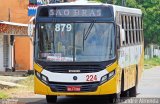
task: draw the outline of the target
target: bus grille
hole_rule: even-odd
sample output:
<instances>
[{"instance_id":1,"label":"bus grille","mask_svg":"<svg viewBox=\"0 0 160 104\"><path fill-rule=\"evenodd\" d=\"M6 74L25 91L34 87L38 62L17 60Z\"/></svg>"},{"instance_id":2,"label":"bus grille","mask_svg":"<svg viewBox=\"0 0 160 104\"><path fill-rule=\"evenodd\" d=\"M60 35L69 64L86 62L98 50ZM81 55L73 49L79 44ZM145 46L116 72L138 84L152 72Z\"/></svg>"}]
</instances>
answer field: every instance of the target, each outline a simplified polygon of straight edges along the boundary
<instances>
[{"instance_id":1,"label":"bus grille","mask_svg":"<svg viewBox=\"0 0 160 104\"><path fill-rule=\"evenodd\" d=\"M102 68L98 65L50 65L46 67L46 71L47 70L51 72L60 73L89 73L98 72L104 69L105 68Z\"/></svg>"},{"instance_id":2,"label":"bus grille","mask_svg":"<svg viewBox=\"0 0 160 104\"><path fill-rule=\"evenodd\" d=\"M67 92L67 86L80 86L81 87L81 91L79 92L91 92L96 91L99 83L97 82L93 82L95 83L83 83L85 84L79 83L80 84L76 83L77 84L73 83L75 84L68 83L64 84L66 83L62 84L56 84L52 83L52 85L50 82L50 87L52 91L57 92Z\"/></svg>"}]
</instances>

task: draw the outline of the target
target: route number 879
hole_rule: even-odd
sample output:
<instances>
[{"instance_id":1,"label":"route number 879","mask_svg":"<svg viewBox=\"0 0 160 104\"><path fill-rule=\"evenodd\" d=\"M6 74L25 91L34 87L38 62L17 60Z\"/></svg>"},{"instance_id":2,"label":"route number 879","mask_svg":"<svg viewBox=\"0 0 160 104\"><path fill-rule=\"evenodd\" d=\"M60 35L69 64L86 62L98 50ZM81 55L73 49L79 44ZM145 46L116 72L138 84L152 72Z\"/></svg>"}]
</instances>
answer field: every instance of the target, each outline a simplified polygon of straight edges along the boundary
<instances>
[{"instance_id":1,"label":"route number 879","mask_svg":"<svg viewBox=\"0 0 160 104\"><path fill-rule=\"evenodd\" d=\"M55 31L71 31L72 29L72 25L70 24L56 24L55 27Z\"/></svg>"}]
</instances>

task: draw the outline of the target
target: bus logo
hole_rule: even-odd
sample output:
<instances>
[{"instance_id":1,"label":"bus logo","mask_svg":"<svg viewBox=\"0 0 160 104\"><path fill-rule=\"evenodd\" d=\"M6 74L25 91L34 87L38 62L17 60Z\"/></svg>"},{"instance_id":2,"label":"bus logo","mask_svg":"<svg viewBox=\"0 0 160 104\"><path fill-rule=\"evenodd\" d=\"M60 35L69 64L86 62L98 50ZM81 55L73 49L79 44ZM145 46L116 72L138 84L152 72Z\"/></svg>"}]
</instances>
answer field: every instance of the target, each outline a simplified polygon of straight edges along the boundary
<instances>
[{"instance_id":1,"label":"bus logo","mask_svg":"<svg viewBox=\"0 0 160 104\"><path fill-rule=\"evenodd\" d=\"M75 77L74 75L73 80L77 80L78 79L76 75Z\"/></svg>"}]
</instances>

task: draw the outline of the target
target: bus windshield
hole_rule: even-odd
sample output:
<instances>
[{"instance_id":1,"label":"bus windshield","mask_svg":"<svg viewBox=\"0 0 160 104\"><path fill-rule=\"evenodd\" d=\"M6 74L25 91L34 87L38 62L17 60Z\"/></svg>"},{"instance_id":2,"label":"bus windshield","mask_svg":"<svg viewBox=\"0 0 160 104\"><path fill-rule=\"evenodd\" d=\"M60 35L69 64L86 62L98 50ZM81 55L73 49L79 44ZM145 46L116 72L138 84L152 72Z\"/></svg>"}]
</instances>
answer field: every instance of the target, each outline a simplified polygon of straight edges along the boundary
<instances>
[{"instance_id":1,"label":"bus windshield","mask_svg":"<svg viewBox=\"0 0 160 104\"><path fill-rule=\"evenodd\" d=\"M64 62L72 61L79 62L84 62L101 61L105 61L113 59L115 56L115 40L114 27L113 23L97 23L91 22L93 23L39 23L38 28L38 37L37 35L38 44L36 48L37 52L37 58L41 60L47 61Z\"/></svg>"}]
</instances>

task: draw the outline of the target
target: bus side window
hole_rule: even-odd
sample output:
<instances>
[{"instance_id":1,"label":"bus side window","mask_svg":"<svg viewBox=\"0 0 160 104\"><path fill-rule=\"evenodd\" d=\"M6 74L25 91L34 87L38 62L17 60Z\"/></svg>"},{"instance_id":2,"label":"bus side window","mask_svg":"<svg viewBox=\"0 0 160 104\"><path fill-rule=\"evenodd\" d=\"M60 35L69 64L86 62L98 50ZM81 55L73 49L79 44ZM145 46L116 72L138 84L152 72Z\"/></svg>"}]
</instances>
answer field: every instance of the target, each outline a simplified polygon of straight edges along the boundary
<instances>
[{"instance_id":1,"label":"bus side window","mask_svg":"<svg viewBox=\"0 0 160 104\"><path fill-rule=\"evenodd\" d=\"M129 42L128 39L129 41L128 36L128 16L125 16L125 36L126 40L125 38L126 44L127 46Z\"/></svg>"},{"instance_id":2,"label":"bus side window","mask_svg":"<svg viewBox=\"0 0 160 104\"><path fill-rule=\"evenodd\" d=\"M135 36L134 31L134 25L133 16L131 16L131 20L132 28L131 32L132 32L133 44L135 44L135 39L134 34Z\"/></svg>"},{"instance_id":3,"label":"bus side window","mask_svg":"<svg viewBox=\"0 0 160 104\"><path fill-rule=\"evenodd\" d=\"M129 26L128 30L129 32L129 43L132 44L132 35L131 28L132 30L131 25L131 16L128 16L128 20Z\"/></svg>"},{"instance_id":4,"label":"bus side window","mask_svg":"<svg viewBox=\"0 0 160 104\"><path fill-rule=\"evenodd\" d=\"M133 28L134 40L135 45L137 43L136 38L136 27L135 16L133 16Z\"/></svg>"},{"instance_id":5,"label":"bus side window","mask_svg":"<svg viewBox=\"0 0 160 104\"><path fill-rule=\"evenodd\" d=\"M140 22L139 17L137 17L138 23L137 21L138 25L137 31L138 33L138 41L140 45L141 41L140 37L141 39L140 34Z\"/></svg>"},{"instance_id":6,"label":"bus side window","mask_svg":"<svg viewBox=\"0 0 160 104\"><path fill-rule=\"evenodd\" d=\"M135 17L136 29L135 27L136 33L136 42L139 43L139 39L137 38L139 38L138 31L138 22L137 17Z\"/></svg>"},{"instance_id":7,"label":"bus side window","mask_svg":"<svg viewBox=\"0 0 160 104\"><path fill-rule=\"evenodd\" d=\"M124 29L124 22L123 17L125 16L121 15L121 19L122 29Z\"/></svg>"},{"instance_id":8,"label":"bus side window","mask_svg":"<svg viewBox=\"0 0 160 104\"><path fill-rule=\"evenodd\" d=\"M121 32L119 29L120 33L120 35L119 33L120 37L121 46L123 46L125 45L125 30L124 32L125 24L125 20L124 15L121 15L120 19L121 17L121 26L122 24Z\"/></svg>"}]
</instances>

